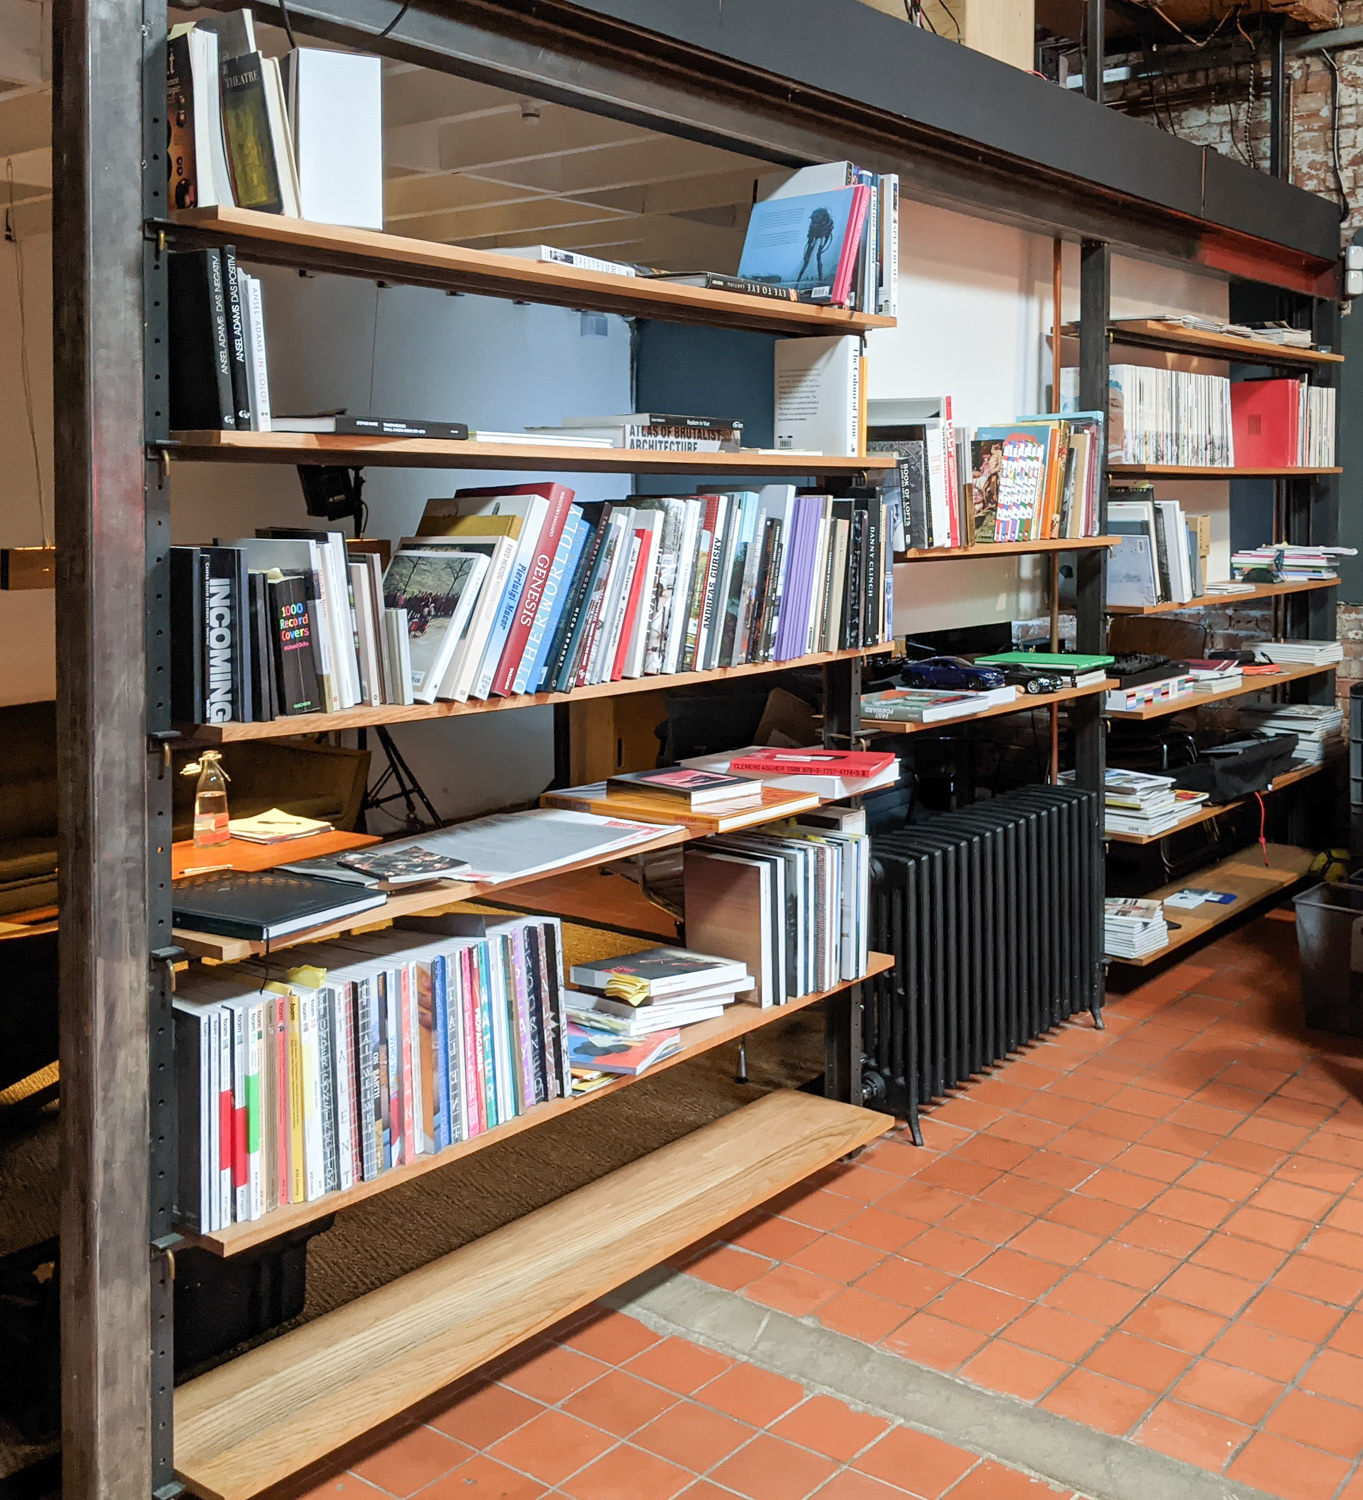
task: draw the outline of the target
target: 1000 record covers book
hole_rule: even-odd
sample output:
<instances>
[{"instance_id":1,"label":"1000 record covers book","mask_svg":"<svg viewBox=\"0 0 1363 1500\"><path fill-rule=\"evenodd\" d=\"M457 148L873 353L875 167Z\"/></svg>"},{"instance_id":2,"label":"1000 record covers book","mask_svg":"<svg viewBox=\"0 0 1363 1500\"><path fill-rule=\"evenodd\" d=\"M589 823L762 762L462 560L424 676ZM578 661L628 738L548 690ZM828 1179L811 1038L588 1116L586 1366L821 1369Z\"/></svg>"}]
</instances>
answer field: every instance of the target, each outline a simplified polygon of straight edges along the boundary
<instances>
[{"instance_id":1,"label":"1000 record covers book","mask_svg":"<svg viewBox=\"0 0 1363 1500\"><path fill-rule=\"evenodd\" d=\"M342 919L385 904L386 898L382 893L359 892L340 883L292 873L223 871L194 876L176 882L173 889L173 920L177 927L264 942L315 926Z\"/></svg>"}]
</instances>

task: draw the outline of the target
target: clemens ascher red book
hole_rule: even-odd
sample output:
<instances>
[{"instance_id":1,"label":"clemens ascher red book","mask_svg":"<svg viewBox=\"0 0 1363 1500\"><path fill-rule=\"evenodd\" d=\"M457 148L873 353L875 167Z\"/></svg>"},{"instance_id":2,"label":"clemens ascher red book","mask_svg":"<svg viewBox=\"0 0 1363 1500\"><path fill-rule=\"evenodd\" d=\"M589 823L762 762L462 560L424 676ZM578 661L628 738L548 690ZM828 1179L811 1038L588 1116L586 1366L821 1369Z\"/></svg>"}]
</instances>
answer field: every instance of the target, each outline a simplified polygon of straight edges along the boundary
<instances>
[{"instance_id":1,"label":"clemens ascher red book","mask_svg":"<svg viewBox=\"0 0 1363 1500\"><path fill-rule=\"evenodd\" d=\"M1299 461L1300 381L1289 378L1237 381L1230 385L1235 466L1249 468L1276 468L1297 467Z\"/></svg>"},{"instance_id":2,"label":"clemens ascher red book","mask_svg":"<svg viewBox=\"0 0 1363 1500\"><path fill-rule=\"evenodd\" d=\"M786 775L842 777L848 779L868 779L880 773L897 758L893 754L855 751L808 749L769 749L749 752L731 760L728 768L731 773L745 775Z\"/></svg>"}]
</instances>

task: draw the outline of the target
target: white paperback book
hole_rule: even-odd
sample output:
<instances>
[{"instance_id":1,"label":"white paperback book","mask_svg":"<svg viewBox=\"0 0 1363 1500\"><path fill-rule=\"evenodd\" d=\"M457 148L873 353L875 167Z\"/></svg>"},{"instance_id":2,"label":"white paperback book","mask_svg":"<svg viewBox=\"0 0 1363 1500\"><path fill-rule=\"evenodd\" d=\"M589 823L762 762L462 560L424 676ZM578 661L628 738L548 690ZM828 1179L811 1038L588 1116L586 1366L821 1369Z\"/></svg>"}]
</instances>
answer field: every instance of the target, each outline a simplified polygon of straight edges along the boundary
<instances>
[{"instance_id":1,"label":"white paperback book","mask_svg":"<svg viewBox=\"0 0 1363 1500\"><path fill-rule=\"evenodd\" d=\"M379 230L383 229L382 59L374 56L304 47L286 54L282 66L297 165L298 189L302 218L315 222Z\"/></svg>"},{"instance_id":2,"label":"white paperback book","mask_svg":"<svg viewBox=\"0 0 1363 1500\"><path fill-rule=\"evenodd\" d=\"M855 454L859 451L858 432L861 341L854 335L781 339L775 342L775 449L792 449L830 456Z\"/></svg>"}]
</instances>

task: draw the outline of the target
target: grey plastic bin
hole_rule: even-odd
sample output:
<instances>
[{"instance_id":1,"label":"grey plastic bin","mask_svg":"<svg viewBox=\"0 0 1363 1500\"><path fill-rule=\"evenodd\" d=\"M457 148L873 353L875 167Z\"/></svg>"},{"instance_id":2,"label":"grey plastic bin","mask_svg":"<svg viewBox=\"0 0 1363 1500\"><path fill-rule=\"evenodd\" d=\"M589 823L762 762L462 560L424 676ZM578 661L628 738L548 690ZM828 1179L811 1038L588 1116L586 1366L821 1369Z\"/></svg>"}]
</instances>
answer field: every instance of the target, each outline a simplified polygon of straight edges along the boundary
<instances>
[{"instance_id":1,"label":"grey plastic bin","mask_svg":"<svg viewBox=\"0 0 1363 1500\"><path fill-rule=\"evenodd\" d=\"M1363 1036L1363 887L1325 882L1294 897L1306 1026L1314 1029L1353 1036Z\"/></svg>"}]
</instances>

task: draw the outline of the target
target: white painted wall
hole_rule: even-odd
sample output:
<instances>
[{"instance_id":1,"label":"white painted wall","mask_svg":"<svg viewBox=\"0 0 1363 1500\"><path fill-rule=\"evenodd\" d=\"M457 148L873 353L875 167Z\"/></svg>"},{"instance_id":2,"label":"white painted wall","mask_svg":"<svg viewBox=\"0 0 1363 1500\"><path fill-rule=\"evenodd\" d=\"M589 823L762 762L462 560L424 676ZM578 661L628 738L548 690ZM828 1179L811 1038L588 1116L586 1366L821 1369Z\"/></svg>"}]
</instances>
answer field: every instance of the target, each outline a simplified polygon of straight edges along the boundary
<instances>
[{"instance_id":1,"label":"white painted wall","mask_svg":"<svg viewBox=\"0 0 1363 1500\"><path fill-rule=\"evenodd\" d=\"M869 340L869 393L872 400L950 394L957 422L969 426L990 425L1049 408L1052 241L1010 227L903 200L900 231L900 320L896 329L873 332ZM896 573L896 633L1002 621L1040 613L1044 606L1041 559L902 564ZM1156 312L1182 312L1225 317L1228 289L1222 281L1133 260L1113 260L1113 317L1134 317ZM1195 509L1214 512L1214 536L1228 537L1227 484L1170 485L1167 493ZM1079 315L1079 246L1065 246L1063 322Z\"/></svg>"}]
</instances>

